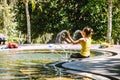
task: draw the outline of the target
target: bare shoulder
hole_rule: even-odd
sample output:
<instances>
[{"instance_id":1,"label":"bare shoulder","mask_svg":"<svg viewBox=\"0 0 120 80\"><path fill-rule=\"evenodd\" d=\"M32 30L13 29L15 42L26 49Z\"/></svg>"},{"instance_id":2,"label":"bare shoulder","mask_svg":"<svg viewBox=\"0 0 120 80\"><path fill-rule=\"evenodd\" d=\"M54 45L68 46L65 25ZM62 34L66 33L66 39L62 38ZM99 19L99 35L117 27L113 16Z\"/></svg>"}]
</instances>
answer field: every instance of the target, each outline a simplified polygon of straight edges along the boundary
<instances>
[{"instance_id":1,"label":"bare shoulder","mask_svg":"<svg viewBox=\"0 0 120 80\"><path fill-rule=\"evenodd\" d=\"M86 39L84 38L80 38L79 41L86 42Z\"/></svg>"}]
</instances>

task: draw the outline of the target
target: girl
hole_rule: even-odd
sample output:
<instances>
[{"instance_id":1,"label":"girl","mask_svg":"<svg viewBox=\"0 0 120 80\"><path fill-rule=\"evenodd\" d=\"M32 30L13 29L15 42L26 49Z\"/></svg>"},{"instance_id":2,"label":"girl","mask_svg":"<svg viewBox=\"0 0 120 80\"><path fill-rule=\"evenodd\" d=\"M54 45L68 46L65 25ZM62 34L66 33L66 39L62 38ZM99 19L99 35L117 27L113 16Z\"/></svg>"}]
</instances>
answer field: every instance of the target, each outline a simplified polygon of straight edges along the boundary
<instances>
[{"instance_id":1,"label":"girl","mask_svg":"<svg viewBox=\"0 0 120 80\"><path fill-rule=\"evenodd\" d=\"M77 40L73 40L71 37L69 32L68 31L66 32L69 40L71 41L71 43L75 44L79 44L77 43L81 44L82 48L80 52L81 53L78 53L71 55L71 58L86 58L90 56L90 52L91 40L93 29L88 27L86 27L80 32L82 36L83 37Z\"/></svg>"}]
</instances>

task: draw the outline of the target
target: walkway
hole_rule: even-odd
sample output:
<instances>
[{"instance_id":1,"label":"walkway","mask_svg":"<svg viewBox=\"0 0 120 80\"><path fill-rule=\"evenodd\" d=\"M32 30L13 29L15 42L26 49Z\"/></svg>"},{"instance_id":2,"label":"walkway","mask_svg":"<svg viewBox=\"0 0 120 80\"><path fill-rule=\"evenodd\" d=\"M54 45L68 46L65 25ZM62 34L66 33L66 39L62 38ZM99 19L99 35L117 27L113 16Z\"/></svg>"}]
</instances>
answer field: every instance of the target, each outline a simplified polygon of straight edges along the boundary
<instances>
[{"instance_id":1,"label":"walkway","mask_svg":"<svg viewBox=\"0 0 120 80\"><path fill-rule=\"evenodd\" d=\"M102 49L98 48L100 46L98 45L92 45L91 49L95 49L104 51L108 51L117 53L118 54L113 56L107 57L99 57L84 59L79 61L75 61L69 62L62 64L62 67L66 68L71 71L66 71L69 73L73 73L78 74L82 71L83 71L94 74L93 76L89 76L98 80L120 80L120 45L115 45L112 47ZM96 75L100 75L106 77L103 79L102 77L94 76ZM108 78L110 79L107 79Z\"/></svg>"}]
</instances>

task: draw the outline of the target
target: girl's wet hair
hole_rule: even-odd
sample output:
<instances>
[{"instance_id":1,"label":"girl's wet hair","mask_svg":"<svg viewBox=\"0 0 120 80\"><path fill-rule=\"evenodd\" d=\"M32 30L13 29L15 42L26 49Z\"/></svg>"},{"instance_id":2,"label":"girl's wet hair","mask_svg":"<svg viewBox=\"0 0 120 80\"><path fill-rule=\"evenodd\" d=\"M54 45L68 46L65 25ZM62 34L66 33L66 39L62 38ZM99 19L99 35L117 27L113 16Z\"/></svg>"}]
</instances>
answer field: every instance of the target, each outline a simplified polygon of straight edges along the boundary
<instances>
[{"instance_id":1,"label":"girl's wet hair","mask_svg":"<svg viewBox=\"0 0 120 80\"><path fill-rule=\"evenodd\" d=\"M92 34L93 30L92 28L86 27L82 30L86 33L86 36L88 36Z\"/></svg>"}]
</instances>

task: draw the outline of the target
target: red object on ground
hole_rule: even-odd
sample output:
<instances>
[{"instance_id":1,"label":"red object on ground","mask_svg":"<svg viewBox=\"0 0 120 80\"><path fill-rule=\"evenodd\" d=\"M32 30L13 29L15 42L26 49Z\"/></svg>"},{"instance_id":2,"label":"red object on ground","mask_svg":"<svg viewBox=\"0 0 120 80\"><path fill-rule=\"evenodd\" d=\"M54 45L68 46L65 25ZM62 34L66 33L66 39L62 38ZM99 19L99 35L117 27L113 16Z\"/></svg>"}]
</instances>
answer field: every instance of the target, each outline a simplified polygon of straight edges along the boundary
<instances>
[{"instance_id":1,"label":"red object on ground","mask_svg":"<svg viewBox=\"0 0 120 80\"><path fill-rule=\"evenodd\" d=\"M14 43L8 43L8 48L18 48L18 44Z\"/></svg>"}]
</instances>

